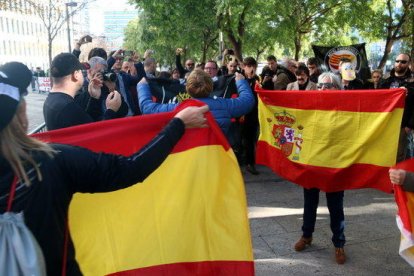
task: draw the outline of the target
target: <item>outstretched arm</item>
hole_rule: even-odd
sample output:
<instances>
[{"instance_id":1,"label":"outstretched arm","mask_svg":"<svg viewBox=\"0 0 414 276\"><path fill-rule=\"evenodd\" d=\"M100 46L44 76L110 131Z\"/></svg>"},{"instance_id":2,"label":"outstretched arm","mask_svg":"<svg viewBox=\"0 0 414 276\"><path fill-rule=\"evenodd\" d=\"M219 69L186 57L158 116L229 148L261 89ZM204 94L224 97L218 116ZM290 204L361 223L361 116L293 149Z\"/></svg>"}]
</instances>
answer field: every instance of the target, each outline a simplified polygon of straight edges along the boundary
<instances>
[{"instance_id":1,"label":"outstretched arm","mask_svg":"<svg viewBox=\"0 0 414 276\"><path fill-rule=\"evenodd\" d=\"M140 109L143 114L151 114L163 112L168 112L173 110L176 108L177 104L172 103L168 104L164 104L158 103L153 102L151 93L150 88L145 78L143 78L138 84L137 86L138 96L139 105Z\"/></svg>"}]
</instances>

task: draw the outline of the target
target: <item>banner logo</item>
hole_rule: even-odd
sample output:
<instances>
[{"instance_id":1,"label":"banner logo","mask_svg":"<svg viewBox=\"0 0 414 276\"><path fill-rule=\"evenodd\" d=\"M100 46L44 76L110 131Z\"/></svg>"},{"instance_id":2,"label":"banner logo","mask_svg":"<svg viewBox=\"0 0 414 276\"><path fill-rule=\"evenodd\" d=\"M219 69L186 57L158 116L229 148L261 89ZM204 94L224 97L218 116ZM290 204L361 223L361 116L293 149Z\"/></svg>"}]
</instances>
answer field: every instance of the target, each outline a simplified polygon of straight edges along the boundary
<instances>
[{"instance_id":1,"label":"banner logo","mask_svg":"<svg viewBox=\"0 0 414 276\"><path fill-rule=\"evenodd\" d=\"M351 60L351 62L356 72L360 72L359 71L361 67L361 57L359 52L356 48L347 46L348 47L336 47L329 50L326 54L324 58L324 62L328 67L329 65L329 70L335 73L339 73L339 64L341 60L345 58Z\"/></svg>"}]
</instances>

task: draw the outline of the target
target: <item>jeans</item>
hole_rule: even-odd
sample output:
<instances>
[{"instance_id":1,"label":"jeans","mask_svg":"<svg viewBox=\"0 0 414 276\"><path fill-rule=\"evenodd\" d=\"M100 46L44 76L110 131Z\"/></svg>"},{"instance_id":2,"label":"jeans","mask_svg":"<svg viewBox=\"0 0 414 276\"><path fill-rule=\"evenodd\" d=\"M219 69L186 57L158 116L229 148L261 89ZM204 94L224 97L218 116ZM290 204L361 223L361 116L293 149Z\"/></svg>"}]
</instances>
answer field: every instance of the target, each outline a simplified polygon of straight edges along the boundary
<instances>
[{"instance_id":1,"label":"jeans","mask_svg":"<svg viewBox=\"0 0 414 276\"><path fill-rule=\"evenodd\" d=\"M335 247L342 248L345 243L344 227L345 225L344 218L343 203L344 191L340 191L338 192L326 193L327 203L330 215L330 227L333 234L332 241ZM303 224L302 228L304 238L311 238L314 231L316 221L316 217L319 200L319 194L320 190L315 188L310 189L304 189L304 203Z\"/></svg>"}]
</instances>

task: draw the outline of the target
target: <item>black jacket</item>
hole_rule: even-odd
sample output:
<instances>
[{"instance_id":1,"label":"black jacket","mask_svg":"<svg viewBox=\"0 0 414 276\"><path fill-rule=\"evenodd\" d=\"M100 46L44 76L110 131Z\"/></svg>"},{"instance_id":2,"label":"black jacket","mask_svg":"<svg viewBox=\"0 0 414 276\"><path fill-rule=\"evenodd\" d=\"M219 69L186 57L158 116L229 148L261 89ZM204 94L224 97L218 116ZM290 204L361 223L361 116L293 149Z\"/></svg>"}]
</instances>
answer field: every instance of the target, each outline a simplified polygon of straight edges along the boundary
<instances>
[{"instance_id":1,"label":"black jacket","mask_svg":"<svg viewBox=\"0 0 414 276\"><path fill-rule=\"evenodd\" d=\"M184 78L186 73L190 72L190 71L184 68L181 63L181 55L176 55L176 67L178 70L180 74L180 78Z\"/></svg>"},{"instance_id":2,"label":"black jacket","mask_svg":"<svg viewBox=\"0 0 414 276\"><path fill-rule=\"evenodd\" d=\"M344 90L357 90L364 89L364 85L362 81L359 79L355 78L354 80L350 81L346 87L344 87Z\"/></svg>"},{"instance_id":3,"label":"black jacket","mask_svg":"<svg viewBox=\"0 0 414 276\"><path fill-rule=\"evenodd\" d=\"M100 101L89 96L84 108L74 100L70 95L60 92L51 92L45 100L43 107L43 113L47 129L52 130L64 128L72 126L95 122L96 121L94 117L100 117L106 120L116 118L116 113L108 108L103 115L102 112ZM83 98L76 98L79 100Z\"/></svg>"},{"instance_id":4,"label":"black jacket","mask_svg":"<svg viewBox=\"0 0 414 276\"><path fill-rule=\"evenodd\" d=\"M27 166L26 170L32 181L32 185L28 187L24 184L18 183L12 207L12 212L19 212L23 211L26 224L38 242L45 256L47 275L61 275L68 210L73 194L77 192L88 193L108 192L121 189L142 181L156 169L166 158L184 133L184 123L179 119L173 119L158 135L141 150L128 157L99 153L95 153L83 148L65 145L53 144L53 148L59 152L51 159L43 153L32 153L35 160L39 165L43 178L40 182L31 168ZM5 212L11 184L14 176L10 166L0 154L0 214ZM67 276L82 275L75 258L75 251L72 241L69 235L67 254Z\"/></svg>"},{"instance_id":5,"label":"black jacket","mask_svg":"<svg viewBox=\"0 0 414 276\"><path fill-rule=\"evenodd\" d=\"M411 72L408 68L404 76L399 77L395 75L395 71L393 68L390 73L390 77L384 80L382 84L381 88L387 89L390 88L403 87L407 88L407 97L406 95L404 110L401 125L401 127L408 127L414 130L414 82L411 76Z\"/></svg>"}]
</instances>

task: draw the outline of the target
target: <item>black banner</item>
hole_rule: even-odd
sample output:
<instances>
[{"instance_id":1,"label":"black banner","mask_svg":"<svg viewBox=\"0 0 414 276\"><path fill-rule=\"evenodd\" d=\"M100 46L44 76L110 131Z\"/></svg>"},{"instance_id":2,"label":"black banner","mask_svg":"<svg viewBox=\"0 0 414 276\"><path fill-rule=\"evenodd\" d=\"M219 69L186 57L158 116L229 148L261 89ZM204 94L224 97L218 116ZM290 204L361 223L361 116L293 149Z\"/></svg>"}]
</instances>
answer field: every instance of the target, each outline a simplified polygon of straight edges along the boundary
<instances>
[{"instance_id":1,"label":"black banner","mask_svg":"<svg viewBox=\"0 0 414 276\"><path fill-rule=\"evenodd\" d=\"M371 78L370 70L365 49L365 43L361 43L363 44L358 44L346 46L339 46L335 47L331 46L320 46L312 45L315 56L318 60L321 67L322 71L330 71L339 74L339 63L342 58L350 59L355 68L356 73L358 78L364 81Z\"/></svg>"}]
</instances>

